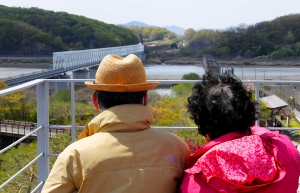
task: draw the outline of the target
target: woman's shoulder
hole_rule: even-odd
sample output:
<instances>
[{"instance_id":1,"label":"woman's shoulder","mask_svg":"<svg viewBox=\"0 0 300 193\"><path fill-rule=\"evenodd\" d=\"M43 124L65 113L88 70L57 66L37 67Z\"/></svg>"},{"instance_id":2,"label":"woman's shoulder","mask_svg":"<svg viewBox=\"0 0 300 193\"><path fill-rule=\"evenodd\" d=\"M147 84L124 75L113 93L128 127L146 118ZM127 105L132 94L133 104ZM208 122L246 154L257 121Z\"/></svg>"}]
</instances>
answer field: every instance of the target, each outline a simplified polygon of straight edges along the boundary
<instances>
[{"instance_id":1,"label":"woman's shoulder","mask_svg":"<svg viewBox=\"0 0 300 193\"><path fill-rule=\"evenodd\" d=\"M247 184L251 184L254 179L258 180L262 182L267 182L273 179L277 173L276 164L274 160L274 155L270 152L265 149L262 141L259 136L255 135L251 135L228 141L224 142L217 145L213 147L197 160L193 167L187 170L187 173L193 174L198 173L202 173L207 180L215 177L220 178L232 183L242 185Z\"/></svg>"}]
</instances>

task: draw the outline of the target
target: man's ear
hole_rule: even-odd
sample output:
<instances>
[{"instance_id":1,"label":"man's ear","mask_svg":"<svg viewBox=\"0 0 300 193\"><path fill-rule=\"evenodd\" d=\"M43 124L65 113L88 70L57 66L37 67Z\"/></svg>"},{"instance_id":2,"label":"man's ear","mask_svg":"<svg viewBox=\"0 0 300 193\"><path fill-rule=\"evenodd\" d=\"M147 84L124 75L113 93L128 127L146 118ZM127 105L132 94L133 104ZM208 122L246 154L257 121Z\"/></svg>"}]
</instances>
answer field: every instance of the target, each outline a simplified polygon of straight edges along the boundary
<instances>
[{"instance_id":1,"label":"man's ear","mask_svg":"<svg viewBox=\"0 0 300 193\"><path fill-rule=\"evenodd\" d=\"M206 143L209 143L211 140L209 135L207 134L206 133L205 138Z\"/></svg>"},{"instance_id":2,"label":"man's ear","mask_svg":"<svg viewBox=\"0 0 300 193\"><path fill-rule=\"evenodd\" d=\"M148 97L147 93L143 96L142 100L144 100L142 102L145 107L148 103Z\"/></svg>"},{"instance_id":3,"label":"man's ear","mask_svg":"<svg viewBox=\"0 0 300 193\"><path fill-rule=\"evenodd\" d=\"M93 92L92 96L91 94L91 99L94 107L96 110L100 110L100 108L98 102L98 98L96 92Z\"/></svg>"}]
</instances>

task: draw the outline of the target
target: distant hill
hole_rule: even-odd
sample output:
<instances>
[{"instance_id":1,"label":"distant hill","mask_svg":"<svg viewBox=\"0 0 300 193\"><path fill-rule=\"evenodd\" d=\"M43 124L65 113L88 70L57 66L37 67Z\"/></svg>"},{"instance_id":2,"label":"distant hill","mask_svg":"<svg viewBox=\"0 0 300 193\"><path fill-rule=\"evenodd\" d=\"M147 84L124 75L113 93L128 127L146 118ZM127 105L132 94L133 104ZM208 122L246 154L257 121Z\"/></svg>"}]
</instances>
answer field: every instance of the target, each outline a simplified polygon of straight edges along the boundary
<instances>
[{"instance_id":1,"label":"distant hill","mask_svg":"<svg viewBox=\"0 0 300 193\"><path fill-rule=\"evenodd\" d=\"M136 34L132 30L114 25L105 23L100 21L64 12L57 12L35 8L7 7L0 4L0 55L49 55L54 52L74 50L79 50L128 45L136 44L139 42Z\"/></svg>"},{"instance_id":2,"label":"distant hill","mask_svg":"<svg viewBox=\"0 0 300 193\"><path fill-rule=\"evenodd\" d=\"M170 31L173 32L178 35L184 35L185 28L184 30L183 28L173 25L171 26L167 26L163 27Z\"/></svg>"},{"instance_id":3,"label":"distant hill","mask_svg":"<svg viewBox=\"0 0 300 193\"><path fill-rule=\"evenodd\" d=\"M160 26L150 25L149 25L145 23L136 21L133 21L123 24L120 25L127 27L133 26L144 27L158 27ZM183 35L185 30L185 29L182 28L174 25L170 26L166 26L162 27L164 28L172 32L173 32L178 35Z\"/></svg>"},{"instance_id":4,"label":"distant hill","mask_svg":"<svg viewBox=\"0 0 300 193\"><path fill-rule=\"evenodd\" d=\"M134 21L130 21L132 22L129 22L125 24L120 24L123 26L129 27L130 26L134 26L145 27L149 26L149 25L142 22Z\"/></svg>"},{"instance_id":5,"label":"distant hill","mask_svg":"<svg viewBox=\"0 0 300 193\"><path fill-rule=\"evenodd\" d=\"M232 25L230 26L229 26L225 28L221 29L224 30L236 29L236 26Z\"/></svg>"},{"instance_id":6,"label":"distant hill","mask_svg":"<svg viewBox=\"0 0 300 193\"><path fill-rule=\"evenodd\" d=\"M215 57L234 58L234 57L255 58L259 58L284 59L288 58L295 59L299 59L300 55L300 14L289 14L289 15L278 17L270 21L264 21L251 25L247 25L229 26L223 30L218 30L217 34L214 29L210 30L204 30L199 33L197 32L189 37L184 40L190 43L186 46L194 52L186 53L186 56L195 56L200 57L205 54L209 54Z\"/></svg>"}]
</instances>

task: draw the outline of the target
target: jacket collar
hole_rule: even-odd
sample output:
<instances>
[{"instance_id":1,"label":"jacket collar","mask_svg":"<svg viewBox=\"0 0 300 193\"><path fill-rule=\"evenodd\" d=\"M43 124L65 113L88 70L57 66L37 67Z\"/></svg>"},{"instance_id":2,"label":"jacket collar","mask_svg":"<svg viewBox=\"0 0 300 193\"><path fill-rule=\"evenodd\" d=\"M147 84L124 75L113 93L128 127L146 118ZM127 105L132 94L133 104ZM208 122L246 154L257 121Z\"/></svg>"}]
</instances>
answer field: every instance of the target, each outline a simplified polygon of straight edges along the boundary
<instances>
[{"instance_id":1,"label":"jacket collar","mask_svg":"<svg viewBox=\"0 0 300 193\"><path fill-rule=\"evenodd\" d=\"M86 125L84 129L80 135L77 140L87 137L99 132L110 132L131 131L140 130L144 129L149 128L152 122L153 117L152 113L149 108L145 106L137 104L129 104L125 105L119 105L108 109L101 112L91 120Z\"/></svg>"}]
</instances>

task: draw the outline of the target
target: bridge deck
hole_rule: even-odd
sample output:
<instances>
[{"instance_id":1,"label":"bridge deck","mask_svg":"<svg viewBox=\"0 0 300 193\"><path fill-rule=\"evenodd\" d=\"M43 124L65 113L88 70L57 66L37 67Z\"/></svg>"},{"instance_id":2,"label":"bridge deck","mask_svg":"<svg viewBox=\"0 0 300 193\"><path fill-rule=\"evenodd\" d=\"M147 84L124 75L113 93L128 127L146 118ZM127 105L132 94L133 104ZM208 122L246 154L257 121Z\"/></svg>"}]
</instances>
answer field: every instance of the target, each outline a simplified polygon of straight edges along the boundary
<instances>
[{"instance_id":1,"label":"bridge deck","mask_svg":"<svg viewBox=\"0 0 300 193\"><path fill-rule=\"evenodd\" d=\"M37 124L35 123L23 122L19 121L7 120L2 120L0 124L0 132L2 136L18 137L23 136L28 134L32 131L37 128ZM58 129L51 129L49 133L49 137L53 137L61 133L70 133L70 130L68 129L60 128ZM30 139L35 139L37 138L37 134L35 133L31 135Z\"/></svg>"},{"instance_id":2,"label":"bridge deck","mask_svg":"<svg viewBox=\"0 0 300 193\"><path fill-rule=\"evenodd\" d=\"M121 56L126 56L130 54L135 54L140 55L144 53L144 45L138 44L139 45L122 46L97 49L82 50L59 52L53 52L53 69L44 70L39 72L31 73L5 79L5 83L9 86L17 85L26 82L37 79L43 79L60 75L69 71L73 71L82 68L91 67L99 64L104 57L109 54L115 54Z\"/></svg>"}]
</instances>

